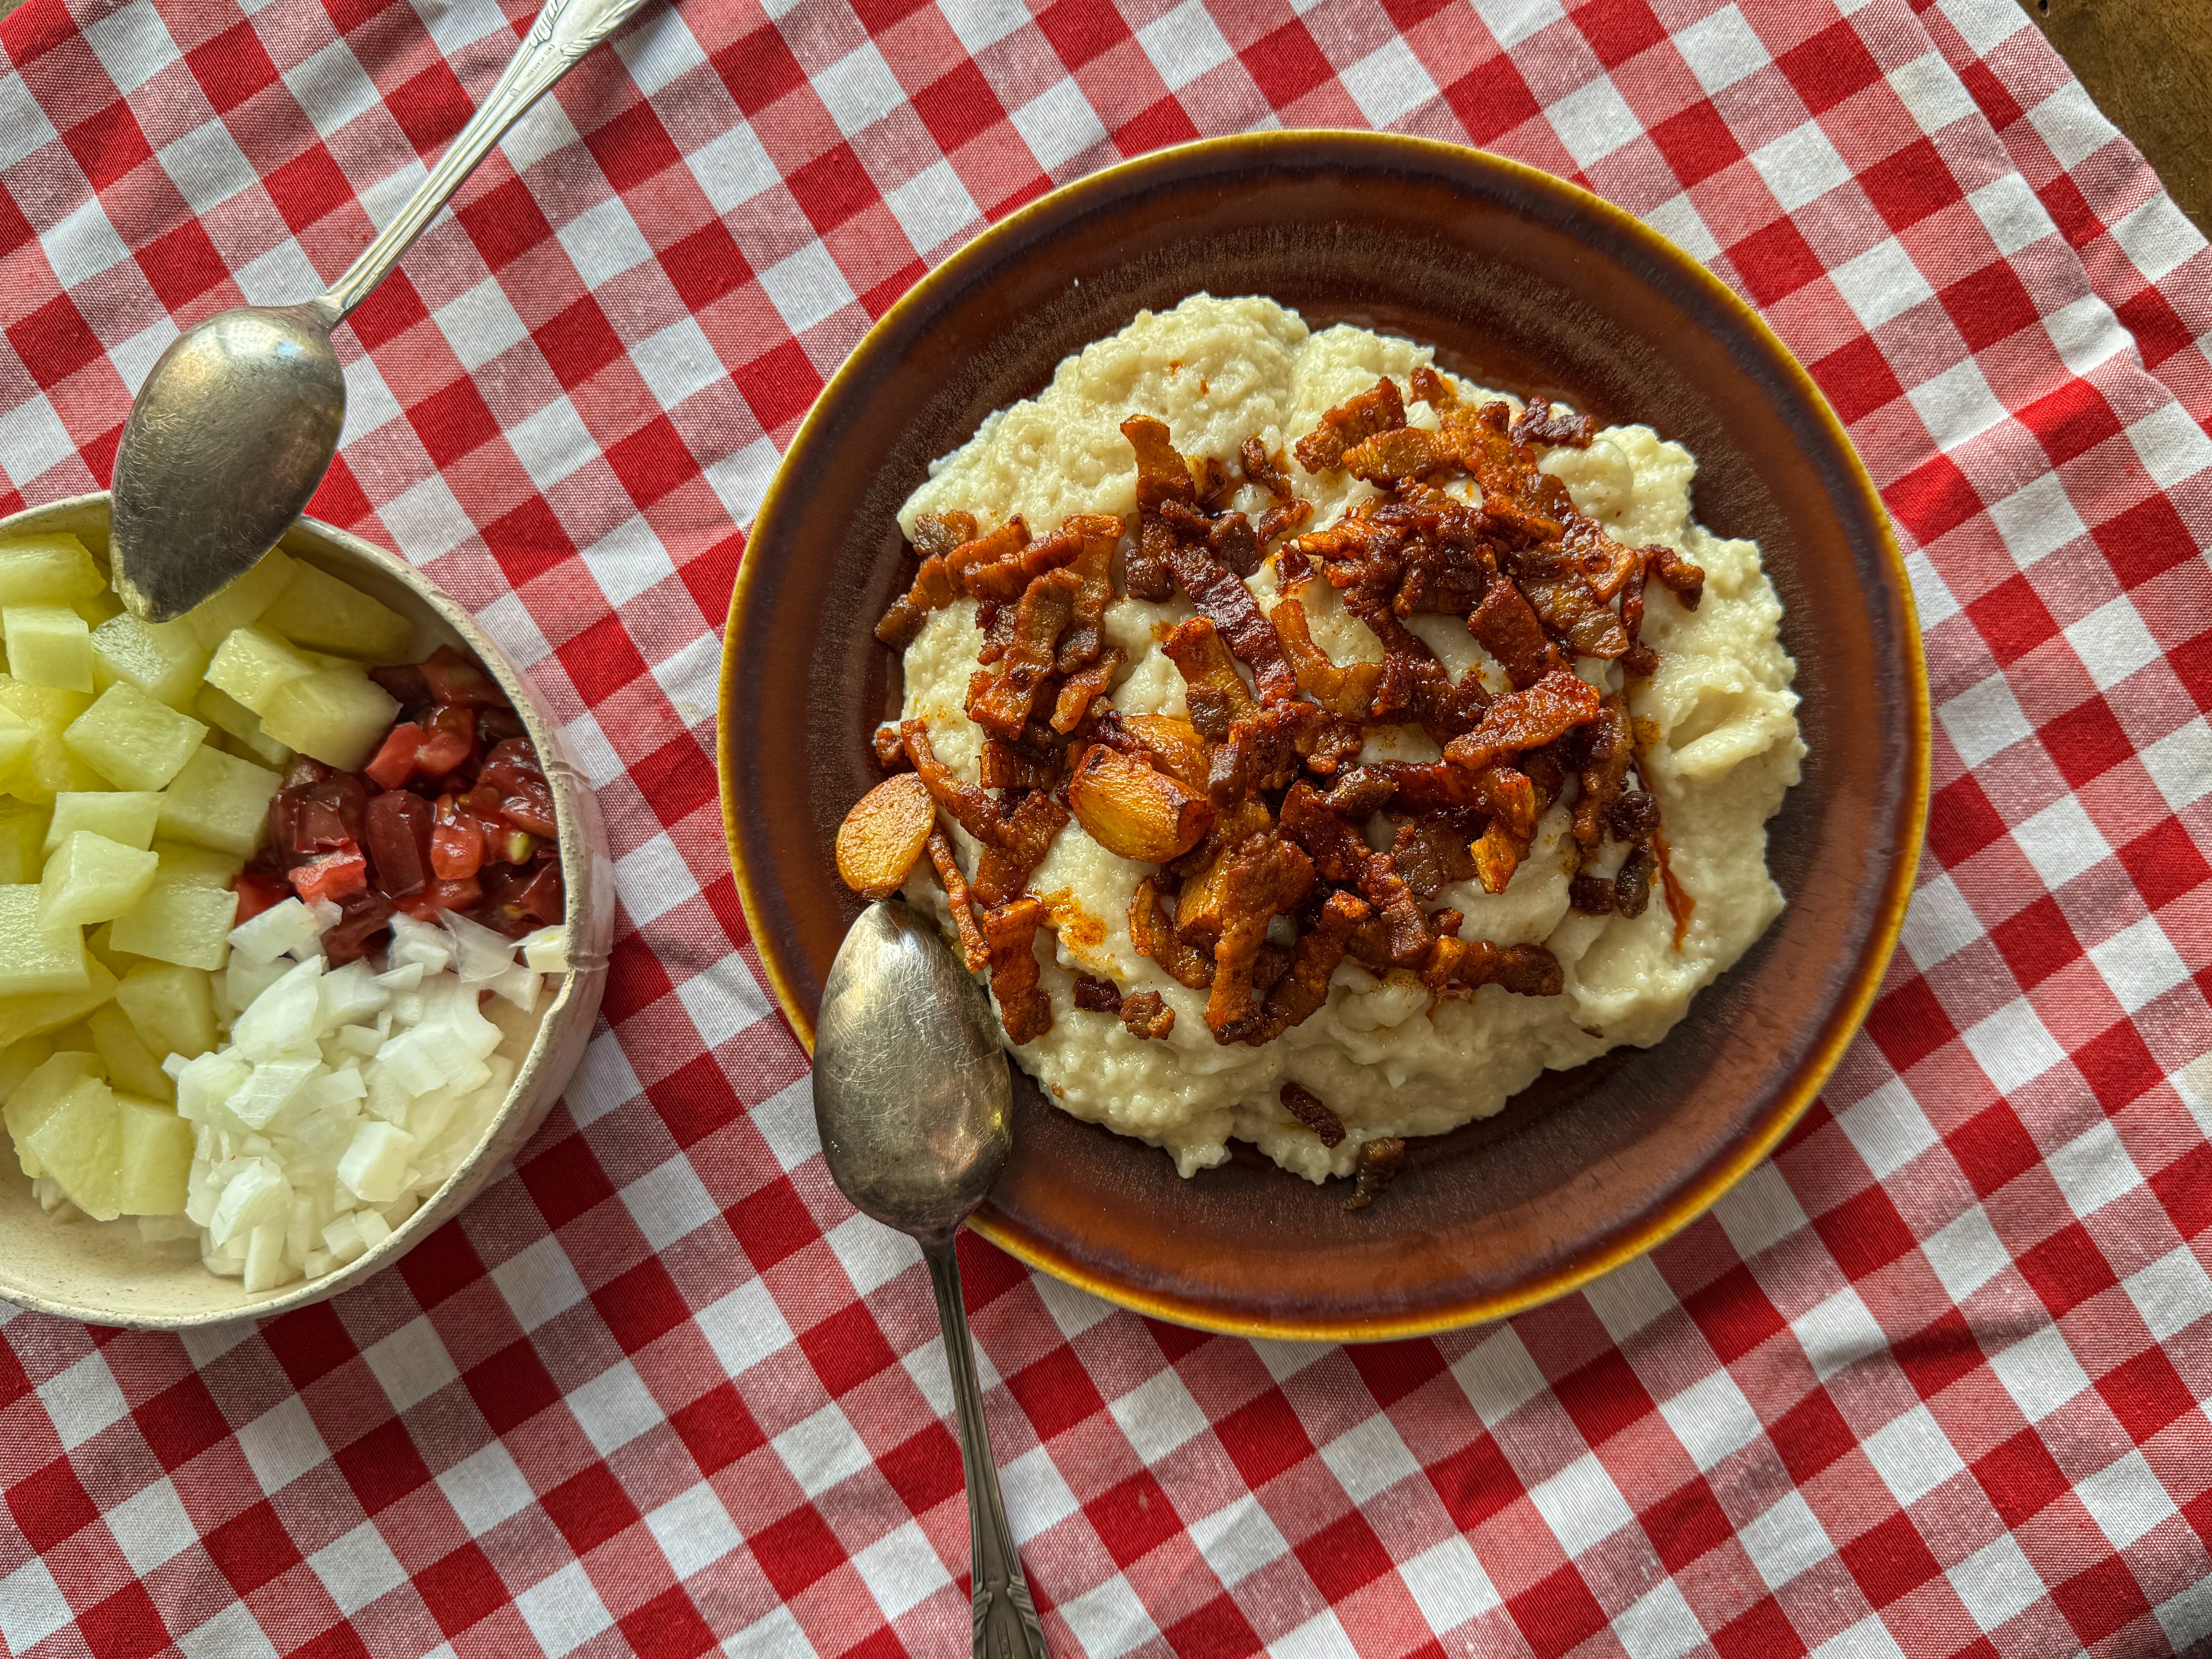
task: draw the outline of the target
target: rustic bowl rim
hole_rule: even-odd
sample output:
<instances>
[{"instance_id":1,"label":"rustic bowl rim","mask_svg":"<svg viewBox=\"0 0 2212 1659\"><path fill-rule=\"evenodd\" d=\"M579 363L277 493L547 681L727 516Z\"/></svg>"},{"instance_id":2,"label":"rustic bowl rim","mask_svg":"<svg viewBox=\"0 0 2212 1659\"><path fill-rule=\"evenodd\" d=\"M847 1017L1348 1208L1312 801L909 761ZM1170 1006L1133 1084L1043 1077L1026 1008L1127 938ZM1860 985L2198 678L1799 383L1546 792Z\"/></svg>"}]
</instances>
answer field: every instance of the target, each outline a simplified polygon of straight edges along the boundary
<instances>
[{"instance_id":1,"label":"rustic bowl rim","mask_svg":"<svg viewBox=\"0 0 2212 1659\"><path fill-rule=\"evenodd\" d=\"M1508 1317L1571 1292L1653 1249L1700 1217L1784 1140L1817 1097L1864 1023L1902 933L1925 835L1932 755L1931 705L1918 613L1910 575L1881 498L1843 424L1810 374L1758 312L1686 251L1628 211L1566 179L1486 149L1413 135L1299 127L1206 138L1146 153L1061 185L981 232L919 279L869 329L823 386L778 463L747 537L748 549L771 538L787 495L802 488L811 447L846 388L879 344L945 290L964 283L1038 221L1095 200L1111 200L1199 155L1237 154L1255 166L1323 143L1375 158L1425 159L1495 174L1525 192L1550 195L1571 210L1596 218L1715 301L1769 355L1797 400L1826 430L1868 514L1901 617L1899 632L1906 667L1908 775L1897 823L1898 849L1854 972L1838 994L1826 1031L1779 1091L1769 1117L1650 1214L1602 1247L1509 1289L1415 1315L1343 1322L1267 1316L1228 1316L1170 1295L1136 1289L1040 1247L980 1212L967 1224L1018 1259L1121 1308L1185 1327L1249 1339L1365 1342L1424 1337ZM726 715L740 699L736 641L757 562L741 560L726 617L716 750L725 834L733 878L762 974L811 1059L814 1024L782 969L780 941L755 924L764 913L743 854L734 792L734 723Z\"/></svg>"},{"instance_id":2,"label":"rustic bowl rim","mask_svg":"<svg viewBox=\"0 0 2212 1659\"><path fill-rule=\"evenodd\" d=\"M280 547L297 534L366 561L410 589L479 657L509 696L547 765L562 844L565 915L571 938L571 964L550 997L501 1104L484 1122L474 1150L385 1240L352 1261L318 1279L298 1280L247 1305L174 1316L118 1310L83 1298L24 1286L0 1263L0 1299L41 1313L99 1327L178 1331L271 1318L334 1297L389 1267L475 1197L502 1158L511 1155L510 1133L526 1102L542 1120L580 1058L581 1044L565 1040L594 1023L605 982L605 943L590 937L611 923L611 908L596 888L608 854L605 830L586 783L556 778L556 770L575 776L561 753L557 733L536 691L464 607L404 558L349 532L304 515L288 530ZM0 518L0 538L37 532L43 522L109 508L112 492L101 490L41 502Z\"/></svg>"}]
</instances>

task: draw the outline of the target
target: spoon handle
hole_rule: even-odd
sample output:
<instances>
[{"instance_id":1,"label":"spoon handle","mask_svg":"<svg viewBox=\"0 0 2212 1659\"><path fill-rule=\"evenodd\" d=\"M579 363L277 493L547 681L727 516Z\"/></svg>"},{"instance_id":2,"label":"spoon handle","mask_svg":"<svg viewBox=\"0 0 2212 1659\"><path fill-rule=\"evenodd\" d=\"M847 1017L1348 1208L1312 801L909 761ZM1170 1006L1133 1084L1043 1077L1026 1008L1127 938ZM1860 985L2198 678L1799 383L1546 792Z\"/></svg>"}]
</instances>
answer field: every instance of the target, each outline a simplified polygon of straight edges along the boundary
<instances>
[{"instance_id":1,"label":"spoon handle","mask_svg":"<svg viewBox=\"0 0 2212 1659\"><path fill-rule=\"evenodd\" d=\"M971 1534L975 1659L1050 1659L1010 1530L985 1420L954 1243L949 1239L923 1246L937 1299L953 1390L966 1486Z\"/></svg>"},{"instance_id":2,"label":"spoon handle","mask_svg":"<svg viewBox=\"0 0 2212 1659\"><path fill-rule=\"evenodd\" d=\"M644 0L549 0L495 86L393 220L377 234L356 260L312 306L329 325L343 318L374 290L471 172L532 103L642 4Z\"/></svg>"}]
</instances>

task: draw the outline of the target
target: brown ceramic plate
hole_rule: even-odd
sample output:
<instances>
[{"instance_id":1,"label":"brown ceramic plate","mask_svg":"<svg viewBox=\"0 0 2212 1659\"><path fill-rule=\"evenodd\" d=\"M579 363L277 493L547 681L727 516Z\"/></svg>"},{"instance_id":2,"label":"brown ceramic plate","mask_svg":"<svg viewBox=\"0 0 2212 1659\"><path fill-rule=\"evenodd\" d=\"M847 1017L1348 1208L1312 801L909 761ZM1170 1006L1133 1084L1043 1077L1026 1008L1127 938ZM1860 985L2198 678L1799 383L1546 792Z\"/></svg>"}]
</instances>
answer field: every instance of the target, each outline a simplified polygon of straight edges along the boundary
<instances>
[{"instance_id":1,"label":"brown ceramic plate","mask_svg":"<svg viewBox=\"0 0 2212 1659\"><path fill-rule=\"evenodd\" d=\"M755 526L728 617L722 687L720 775L732 866L760 957L795 1029L810 1042L823 975L859 903L836 876L831 838L846 810L878 777L866 737L897 705L896 663L870 629L910 574L893 514L935 458L964 442L988 413L1042 388L1062 356L1194 291L1272 295L1317 326L1346 320L1434 343L1443 365L1496 387L1559 396L1607 422L1644 421L1698 456L1697 515L1721 535L1756 538L1784 605L1809 757L1771 829L1770 865L1790 907L1662 1043L1543 1077L1495 1117L1419 1143L1387 1200L1357 1215L1250 1152L1186 1182L1165 1154L1052 1109L1018 1070L1016 1152L976 1229L1022 1259L1140 1312L1224 1332L1337 1340L1412 1335L1504 1315L1573 1288L1682 1227L1772 1148L1815 1094L1862 1019L1895 941L1922 836L1928 767L1928 701L1910 587L1876 494L1821 394L1772 333L1696 261L1625 213L1558 179L1482 152L1407 137L1285 131L1207 142L1157 153L1062 188L983 234L919 283L872 329L825 389L791 446Z\"/></svg>"}]
</instances>

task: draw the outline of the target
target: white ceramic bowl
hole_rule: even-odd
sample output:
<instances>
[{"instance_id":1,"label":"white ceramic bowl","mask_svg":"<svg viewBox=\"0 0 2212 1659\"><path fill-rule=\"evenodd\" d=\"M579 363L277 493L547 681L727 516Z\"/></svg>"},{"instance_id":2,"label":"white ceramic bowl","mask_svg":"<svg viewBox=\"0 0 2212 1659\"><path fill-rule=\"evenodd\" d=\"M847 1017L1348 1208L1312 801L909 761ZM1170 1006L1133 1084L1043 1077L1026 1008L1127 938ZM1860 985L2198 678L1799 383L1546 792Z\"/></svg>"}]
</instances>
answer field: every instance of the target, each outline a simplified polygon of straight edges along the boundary
<instances>
[{"instance_id":1,"label":"white ceramic bowl","mask_svg":"<svg viewBox=\"0 0 2212 1659\"><path fill-rule=\"evenodd\" d=\"M583 1054L602 998L614 915L611 866L603 823L588 783L566 762L545 702L456 604L401 559L343 531L302 518L279 543L283 550L348 581L417 623L416 660L443 642L471 651L496 678L524 721L553 793L566 894L571 965L555 993L503 1048L518 1061L516 1081L455 1172L380 1245L327 1275L250 1294L238 1279L210 1273L187 1244L143 1244L130 1224L58 1220L42 1211L8 1147L0 1143L0 1298L48 1313L101 1325L175 1329L272 1316L328 1297L384 1269L464 1206L541 1123ZM110 501L105 492L53 502L0 520L0 536L67 531L106 560Z\"/></svg>"}]
</instances>

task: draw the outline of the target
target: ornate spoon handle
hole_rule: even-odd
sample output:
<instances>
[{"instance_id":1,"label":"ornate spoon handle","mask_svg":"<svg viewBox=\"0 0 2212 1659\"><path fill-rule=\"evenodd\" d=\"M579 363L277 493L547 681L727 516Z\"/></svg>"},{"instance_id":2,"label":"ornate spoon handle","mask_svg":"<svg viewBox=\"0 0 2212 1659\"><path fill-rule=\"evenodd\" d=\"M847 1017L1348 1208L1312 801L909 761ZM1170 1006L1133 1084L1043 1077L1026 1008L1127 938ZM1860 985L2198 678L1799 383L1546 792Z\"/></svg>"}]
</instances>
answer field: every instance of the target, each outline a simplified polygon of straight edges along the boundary
<instances>
[{"instance_id":1,"label":"ornate spoon handle","mask_svg":"<svg viewBox=\"0 0 2212 1659\"><path fill-rule=\"evenodd\" d=\"M373 291L462 183L529 106L642 4L644 0L550 0L496 83L393 220L379 232L348 270L311 305L328 326L344 317Z\"/></svg>"},{"instance_id":2,"label":"ornate spoon handle","mask_svg":"<svg viewBox=\"0 0 2212 1659\"><path fill-rule=\"evenodd\" d=\"M1009 1528L983 1412L954 1243L948 1239L923 1246L937 1299L954 1395L971 1530L975 1659L1050 1659Z\"/></svg>"}]
</instances>

